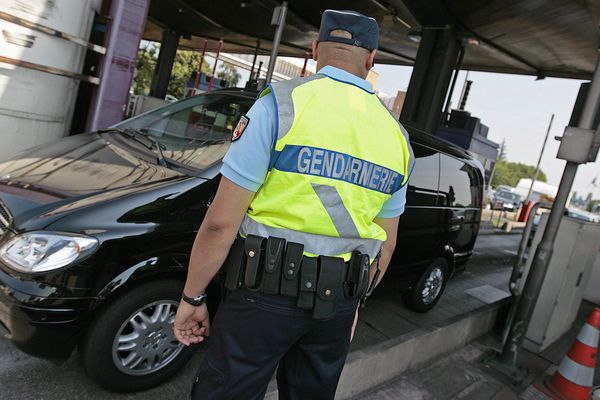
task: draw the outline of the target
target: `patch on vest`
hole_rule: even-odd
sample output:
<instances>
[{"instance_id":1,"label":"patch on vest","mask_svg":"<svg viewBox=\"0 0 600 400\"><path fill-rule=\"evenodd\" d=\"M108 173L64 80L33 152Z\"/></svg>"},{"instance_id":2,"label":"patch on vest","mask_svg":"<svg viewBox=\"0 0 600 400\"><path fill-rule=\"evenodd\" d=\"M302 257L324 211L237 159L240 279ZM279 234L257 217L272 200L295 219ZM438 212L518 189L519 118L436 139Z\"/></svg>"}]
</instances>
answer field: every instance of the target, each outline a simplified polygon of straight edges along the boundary
<instances>
[{"instance_id":1,"label":"patch on vest","mask_svg":"<svg viewBox=\"0 0 600 400\"><path fill-rule=\"evenodd\" d=\"M238 140L242 135L248 124L250 120L249 119L246 115L245 115L240 118L240 119L238 123L233 132L232 138L232 142Z\"/></svg>"},{"instance_id":2,"label":"patch on vest","mask_svg":"<svg viewBox=\"0 0 600 400\"><path fill-rule=\"evenodd\" d=\"M386 194L393 194L401 187L404 177L401 173L382 166L347 154L326 149L307 146L287 145L277 155L274 167L280 171L304 174L323 177L342 181Z\"/></svg>"}]
</instances>

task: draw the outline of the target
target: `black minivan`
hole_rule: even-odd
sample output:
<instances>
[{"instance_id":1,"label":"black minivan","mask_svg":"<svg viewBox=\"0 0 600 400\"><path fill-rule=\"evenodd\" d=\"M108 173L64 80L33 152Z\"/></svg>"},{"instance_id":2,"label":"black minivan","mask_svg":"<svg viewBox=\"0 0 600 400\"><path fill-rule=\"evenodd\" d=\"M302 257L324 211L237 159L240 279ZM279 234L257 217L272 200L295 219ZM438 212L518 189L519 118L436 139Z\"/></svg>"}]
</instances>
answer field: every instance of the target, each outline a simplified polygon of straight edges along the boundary
<instances>
[{"instance_id":1,"label":"black minivan","mask_svg":"<svg viewBox=\"0 0 600 400\"><path fill-rule=\"evenodd\" d=\"M229 146L233 127L255 100L256 92L229 89L189 98L120 123L109 129L73 136L28 150L0 164L0 333L23 351L39 357L65 360L77 346L85 369L96 382L113 391L137 391L157 385L176 373L189 359L195 350L179 344L173 336L172 325L183 285L192 242L215 193L219 180L220 163ZM426 312L440 299L447 278L467 260L472 251L480 224L483 183L482 167L462 149L408 127L417 163L408 187L406 212L401 218L397 249L386 282L394 282L409 308ZM210 310L215 310L220 285L216 282L209 288Z\"/></svg>"}]
</instances>

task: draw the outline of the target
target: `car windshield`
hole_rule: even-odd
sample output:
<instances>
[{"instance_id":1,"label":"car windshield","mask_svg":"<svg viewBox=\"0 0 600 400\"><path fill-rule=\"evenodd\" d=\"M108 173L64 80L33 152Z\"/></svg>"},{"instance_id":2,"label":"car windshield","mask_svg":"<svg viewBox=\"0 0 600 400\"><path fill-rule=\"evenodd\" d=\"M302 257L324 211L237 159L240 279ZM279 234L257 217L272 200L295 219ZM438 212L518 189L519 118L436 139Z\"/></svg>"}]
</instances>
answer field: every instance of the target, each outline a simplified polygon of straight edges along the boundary
<instances>
[{"instance_id":1,"label":"car windshield","mask_svg":"<svg viewBox=\"0 0 600 400\"><path fill-rule=\"evenodd\" d=\"M220 93L199 95L172 104L117 124L112 128L130 128L141 129L157 139L160 143L163 155L166 159L203 171L218 162L224 157L231 143L232 132L241 116L246 113L255 100L251 98Z\"/></svg>"},{"instance_id":2,"label":"car windshield","mask_svg":"<svg viewBox=\"0 0 600 400\"><path fill-rule=\"evenodd\" d=\"M505 190L498 190L496 193L496 197L500 197L507 200L516 202L521 201L520 195L515 193L510 192Z\"/></svg>"}]
</instances>

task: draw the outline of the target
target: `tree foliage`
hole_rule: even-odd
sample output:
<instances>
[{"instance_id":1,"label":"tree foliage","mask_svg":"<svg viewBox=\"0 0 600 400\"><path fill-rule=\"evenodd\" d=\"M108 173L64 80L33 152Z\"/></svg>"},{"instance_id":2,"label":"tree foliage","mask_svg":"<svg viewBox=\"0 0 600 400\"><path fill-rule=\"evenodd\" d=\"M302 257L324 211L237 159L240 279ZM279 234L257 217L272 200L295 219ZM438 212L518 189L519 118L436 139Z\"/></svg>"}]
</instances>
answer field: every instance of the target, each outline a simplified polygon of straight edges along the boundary
<instances>
[{"instance_id":1,"label":"tree foliage","mask_svg":"<svg viewBox=\"0 0 600 400\"><path fill-rule=\"evenodd\" d=\"M137 95L145 95L149 94L153 74L157 60L157 47L150 45L138 50L136 62L136 70L133 81L133 92Z\"/></svg>"},{"instance_id":2,"label":"tree foliage","mask_svg":"<svg viewBox=\"0 0 600 400\"><path fill-rule=\"evenodd\" d=\"M495 168L494 175L492 179L492 186L496 187L500 185L505 185L511 187L515 187L520 179L527 178L532 179L535 172L535 167L521 163L509 162L505 160L498 160ZM539 181L546 182L547 178L544 172L540 170L537 179Z\"/></svg>"},{"instance_id":3,"label":"tree foliage","mask_svg":"<svg viewBox=\"0 0 600 400\"><path fill-rule=\"evenodd\" d=\"M504 138L501 144L500 145L497 160L505 161L506 159L506 142Z\"/></svg>"},{"instance_id":4,"label":"tree foliage","mask_svg":"<svg viewBox=\"0 0 600 400\"><path fill-rule=\"evenodd\" d=\"M593 199L589 204L587 210L591 212L594 212L600 214L600 199Z\"/></svg>"},{"instance_id":5,"label":"tree foliage","mask_svg":"<svg viewBox=\"0 0 600 400\"><path fill-rule=\"evenodd\" d=\"M219 72L217 74L217 78L223 79L227 81L227 87L236 87L239 82L241 75L238 71L236 67L232 64L224 62L219 68Z\"/></svg>"},{"instance_id":6,"label":"tree foliage","mask_svg":"<svg viewBox=\"0 0 600 400\"><path fill-rule=\"evenodd\" d=\"M185 50L177 50L168 86L167 93L178 98L183 98L185 93L187 83L191 76L193 71L196 71L200 62L201 54L197 52ZM139 48L136 63L136 72L133 83L134 94L148 95L150 91L152 79L156 65L160 46L155 44L152 44L140 49ZM207 61L205 59L202 64L202 71L206 74L210 75L211 69Z\"/></svg>"},{"instance_id":7,"label":"tree foliage","mask_svg":"<svg viewBox=\"0 0 600 400\"><path fill-rule=\"evenodd\" d=\"M200 64L201 54L197 52L182 50L177 50L174 64L172 69L169 83L167 93L172 95L179 99L183 98L186 90L186 86L188 81L192 75L193 71L197 71L199 64ZM210 75L211 69L207 61L203 59L202 67L202 71L206 74Z\"/></svg>"}]
</instances>

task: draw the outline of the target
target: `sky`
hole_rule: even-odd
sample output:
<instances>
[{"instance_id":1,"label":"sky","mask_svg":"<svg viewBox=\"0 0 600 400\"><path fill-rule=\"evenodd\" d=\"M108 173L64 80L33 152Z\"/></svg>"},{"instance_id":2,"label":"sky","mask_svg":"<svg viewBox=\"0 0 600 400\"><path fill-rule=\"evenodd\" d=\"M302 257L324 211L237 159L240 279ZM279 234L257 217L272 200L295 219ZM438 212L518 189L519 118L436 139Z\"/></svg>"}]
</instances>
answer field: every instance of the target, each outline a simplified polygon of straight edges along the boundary
<instances>
[{"instance_id":1,"label":"sky","mask_svg":"<svg viewBox=\"0 0 600 400\"><path fill-rule=\"evenodd\" d=\"M571 115L572 109L582 80L548 78L535 82L535 77L529 76L474 72L470 72L468 78L473 81L465 109L489 127L488 138L498 143L506 140L506 157L508 161L536 165L547 130L551 115L555 114L554 120L541 164L541 170L547 174L548 183L558 186L566 162L555 158L560 144L554 137L562 135ZM399 90L407 91L412 67L377 65L373 69L379 74L377 89L393 96ZM585 197L590 191L595 199L600 199L600 159L595 162L579 166L573 190ZM457 105L465 78L466 72L460 71L452 101L453 106ZM591 182L597 176L595 188Z\"/></svg>"}]
</instances>

